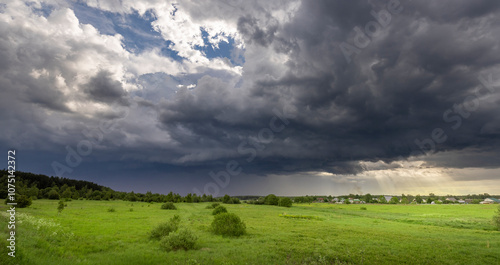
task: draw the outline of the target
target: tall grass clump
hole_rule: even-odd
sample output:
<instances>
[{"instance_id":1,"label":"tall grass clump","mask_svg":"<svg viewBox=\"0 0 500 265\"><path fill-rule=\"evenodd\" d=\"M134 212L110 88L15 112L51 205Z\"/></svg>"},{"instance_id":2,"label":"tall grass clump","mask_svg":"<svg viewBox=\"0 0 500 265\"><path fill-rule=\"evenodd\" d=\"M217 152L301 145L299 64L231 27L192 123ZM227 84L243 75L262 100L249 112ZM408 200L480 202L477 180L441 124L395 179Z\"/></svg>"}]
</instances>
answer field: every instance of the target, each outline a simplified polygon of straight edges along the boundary
<instances>
[{"instance_id":1,"label":"tall grass clump","mask_svg":"<svg viewBox=\"0 0 500 265\"><path fill-rule=\"evenodd\" d=\"M164 203L161 207L161 209L173 210L177 210L177 209L173 202L168 202Z\"/></svg>"},{"instance_id":2,"label":"tall grass clump","mask_svg":"<svg viewBox=\"0 0 500 265\"><path fill-rule=\"evenodd\" d=\"M499 207L498 207L496 215L493 218L494 224L499 231L500 231L500 204Z\"/></svg>"},{"instance_id":3,"label":"tall grass clump","mask_svg":"<svg viewBox=\"0 0 500 265\"><path fill-rule=\"evenodd\" d=\"M246 233L246 225L236 214L232 213L220 213L215 216L211 226L212 232L219 235L228 236L232 236L237 237L242 235Z\"/></svg>"},{"instance_id":4,"label":"tall grass clump","mask_svg":"<svg viewBox=\"0 0 500 265\"><path fill-rule=\"evenodd\" d=\"M215 215L217 215L223 213L227 213L227 209L223 206L218 206L213 210L212 214Z\"/></svg>"},{"instance_id":5,"label":"tall grass clump","mask_svg":"<svg viewBox=\"0 0 500 265\"><path fill-rule=\"evenodd\" d=\"M169 235L172 232L174 232L178 230L180 222L180 218L178 215L174 215L173 217L169 219L169 221L160 224L152 230L150 234L150 238L158 240L165 236Z\"/></svg>"},{"instance_id":6,"label":"tall grass clump","mask_svg":"<svg viewBox=\"0 0 500 265\"><path fill-rule=\"evenodd\" d=\"M196 243L197 237L189 230L184 228L177 231L172 232L167 236L163 237L159 245L167 251L178 250L185 250L194 249Z\"/></svg>"}]
</instances>

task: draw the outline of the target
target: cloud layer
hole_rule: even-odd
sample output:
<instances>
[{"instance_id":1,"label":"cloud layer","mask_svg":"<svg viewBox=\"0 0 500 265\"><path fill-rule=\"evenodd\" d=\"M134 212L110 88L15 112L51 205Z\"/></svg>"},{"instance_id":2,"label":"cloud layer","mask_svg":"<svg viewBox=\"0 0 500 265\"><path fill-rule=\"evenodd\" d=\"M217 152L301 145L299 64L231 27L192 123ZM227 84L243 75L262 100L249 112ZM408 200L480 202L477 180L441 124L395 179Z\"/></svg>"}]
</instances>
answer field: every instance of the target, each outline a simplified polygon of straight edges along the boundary
<instances>
[{"instance_id":1,"label":"cloud layer","mask_svg":"<svg viewBox=\"0 0 500 265\"><path fill-rule=\"evenodd\" d=\"M31 2L15 1L2 4L0 14L0 85L2 93L0 121L4 124L0 140L1 146L54 155L63 165L68 146L76 149L89 132L105 123L112 125L112 129L100 132L102 139L94 143L86 161L105 164L121 163L149 168L168 167L187 176L224 168L231 159L239 162L248 176L262 176L326 172L336 175L402 168L395 162L407 159L424 161L427 167L460 168L499 168L500 100L499 4L495 1L442 1L438 2L370 1L361 3L340 1L290 1L285 4L266 1L183 1L173 4L162 1L88 1L76 3L52 0ZM367 168L365 163L383 161L383 169ZM126 172L125 167L118 166L114 172ZM220 52L208 55L207 50Z\"/></svg>"}]
</instances>

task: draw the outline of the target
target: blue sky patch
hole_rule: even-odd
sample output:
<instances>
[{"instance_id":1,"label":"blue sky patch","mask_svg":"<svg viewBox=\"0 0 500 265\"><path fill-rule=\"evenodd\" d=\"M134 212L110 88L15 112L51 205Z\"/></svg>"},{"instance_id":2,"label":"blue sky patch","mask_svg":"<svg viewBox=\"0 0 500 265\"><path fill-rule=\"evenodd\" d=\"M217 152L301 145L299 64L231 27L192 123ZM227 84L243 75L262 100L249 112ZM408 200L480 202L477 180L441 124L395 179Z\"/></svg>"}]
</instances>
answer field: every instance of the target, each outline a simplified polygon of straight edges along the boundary
<instances>
[{"instance_id":1,"label":"blue sky patch","mask_svg":"<svg viewBox=\"0 0 500 265\"><path fill-rule=\"evenodd\" d=\"M121 14L110 12L87 6L85 3L75 2L73 8L75 14L81 23L92 25L103 34L111 35L118 34L123 36L123 44L125 49L130 52L137 54L149 49L156 48L160 49L162 55L173 59L179 61L183 60L183 57L179 56L177 51L168 48L172 42L164 40L159 32L155 31L151 24L155 19L154 12L148 11L142 16L136 11L130 14Z\"/></svg>"},{"instance_id":2,"label":"blue sky patch","mask_svg":"<svg viewBox=\"0 0 500 265\"><path fill-rule=\"evenodd\" d=\"M25 4L32 9L33 13L37 15L42 16L46 18L50 15L55 8L54 6L47 4L43 2L40 4L41 6L40 8L36 7L34 2L26 2Z\"/></svg>"},{"instance_id":3,"label":"blue sky patch","mask_svg":"<svg viewBox=\"0 0 500 265\"><path fill-rule=\"evenodd\" d=\"M230 59L231 63L234 65L242 65L242 58L236 59L232 54L233 49L235 49L235 43L234 38L228 37L228 42L222 41L218 43L218 48L213 47L209 40L210 36L202 27L200 29L202 33L202 37L204 42L204 47L196 46L195 49L203 52L207 58L211 59L214 58L226 58Z\"/></svg>"}]
</instances>

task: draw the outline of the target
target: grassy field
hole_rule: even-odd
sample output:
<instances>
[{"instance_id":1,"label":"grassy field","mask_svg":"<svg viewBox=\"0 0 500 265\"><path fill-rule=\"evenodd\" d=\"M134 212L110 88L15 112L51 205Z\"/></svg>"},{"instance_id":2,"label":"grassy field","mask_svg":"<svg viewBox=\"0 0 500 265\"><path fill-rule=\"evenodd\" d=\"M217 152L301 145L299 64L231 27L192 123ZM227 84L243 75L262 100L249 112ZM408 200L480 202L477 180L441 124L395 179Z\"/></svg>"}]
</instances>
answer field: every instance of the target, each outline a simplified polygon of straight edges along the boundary
<instances>
[{"instance_id":1,"label":"grassy field","mask_svg":"<svg viewBox=\"0 0 500 265\"><path fill-rule=\"evenodd\" d=\"M247 234L238 238L231 238L214 235L210 232L211 210L205 209L208 203L191 204L183 203L176 204L178 210L161 210L159 203L128 202L122 201L92 201L76 200L67 202L67 207L59 214L57 210L58 201L36 200L31 207L17 210L17 227L16 258L8 257L6 251L7 226L6 205L1 206L1 249L0 264L195 264L500 264L500 232L495 230L491 220L498 205L357 205L299 204L289 208L259 205L225 205L229 212L236 213L247 225ZM161 249L158 241L150 240L148 236L152 228L175 214L181 215L182 226L191 228L199 238L195 250L167 252Z\"/></svg>"}]
</instances>

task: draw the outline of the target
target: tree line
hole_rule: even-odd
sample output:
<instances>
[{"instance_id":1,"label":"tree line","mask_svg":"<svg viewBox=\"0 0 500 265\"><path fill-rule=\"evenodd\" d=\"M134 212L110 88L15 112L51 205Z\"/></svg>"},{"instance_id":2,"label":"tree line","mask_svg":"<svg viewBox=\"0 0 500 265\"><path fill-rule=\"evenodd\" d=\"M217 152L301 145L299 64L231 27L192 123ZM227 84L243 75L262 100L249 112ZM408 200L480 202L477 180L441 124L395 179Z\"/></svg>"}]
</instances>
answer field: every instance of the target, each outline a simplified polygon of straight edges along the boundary
<instances>
[{"instance_id":1,"label":"tree line","mask_svg":"<svg viewBox=\"0 0 500 265\"><path fill-rule=\"evenodd\" d=\"M353 194L338 196L335 198L332 196L315 196L279 197L273 194L265 196L237 196L233 197L226 195L220 198L215 198L211 195L190 193L185 196L171 192L167 194L153 193L149 191L145 193L125 192L115 191L110 188L87 181L70 179L18 171L16 173L16 199L20 200L29 205L33 199L45 199L58 200L63 199L68 200L72 199L103 200L120 200L146 202L171 202L175 203L184 202L188 203L209 202L221 202L229 204L238 204L243 200L250 204L265 205L276 205L289 207L292 203L311 203L321 200L325 202L335 202L339 200L349 203L349 199L356 199L368 203L390 203L395 204L400 203L405 204L414 202L421 203L425 200L427 204L435 201L441 203L454 203L446 200L446 198L473 199L472 203L478 203L482 200L491 196L487 193L462 196L455 196L451 195L443 196L438 196L432 193L427 196L404 194L400 196L393 196L388 202L384 195L372 195L368 193L363 195ZM8 175L8 170L0 170L0 199L6 199L8 195L7 183Z\"/></svg>"},{"instance_id":2,"label":"tree line","mask_svg":"<svg viewBox=\"0 0 500 265\"><path fill-rule=\"evenodd\" d=\"M182 202L191 203L220 201L224 203L233 204L237 204L241 203L238 198L227 195L221 198L215 198L211 195L204 194L200 195L190 193L185 196L176 193L170 192L166 194L153 193L149 191L145 193L126 192L116 191L110 188L87 181L62 178L26 172L17 171L15 180L16 192L15 201L20 200L29 205L33 199L70 200L86 199L89 200L121 200L147 202L172 202L177 203ZM0 170L0 199L6 199L8 195L7 183L8 175L7 170Z\"/></svg>"}]
</instances>

